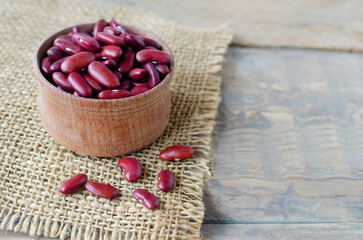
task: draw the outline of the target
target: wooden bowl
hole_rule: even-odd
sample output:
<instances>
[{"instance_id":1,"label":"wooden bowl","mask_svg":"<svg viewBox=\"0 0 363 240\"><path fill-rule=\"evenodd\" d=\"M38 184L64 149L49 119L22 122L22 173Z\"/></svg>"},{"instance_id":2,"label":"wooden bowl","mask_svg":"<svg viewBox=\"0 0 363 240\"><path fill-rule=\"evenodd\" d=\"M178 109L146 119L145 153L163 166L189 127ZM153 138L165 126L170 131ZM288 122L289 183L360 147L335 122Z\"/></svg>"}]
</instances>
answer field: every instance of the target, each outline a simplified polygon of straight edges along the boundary
<instances>
[{"instance_id":1,"label":"wooden bowl","mask_svg":"<svg viewBox=\"0 0 363 240\"><path fill-rule=\"evenodd\" d=\"M71 150L81 153L98 156L114 156L126 154L139 150L149 145L162 134L169 120L171 107L171 97L169 87L173 74L174 69L173 58L170 63L170 73L155 87L141 94L127 98L104 100L78 97L60 90L49 82L43 75L40 69L41 60L46 56L46 51L51 47L54 39L60 35L66 34L72 30L73 26L61 30L48 37L41 43L36 51L34 59L35 70L39 85L38 106L39 116L43 126L52 138L58 143ZM160 43L163 51L167 52L172 56L170 49L158 38L149 32L133 26L125 26L128 31L139 34L153 39ZM93 28L94 23L79 24L89 31Z\"/></svg>"}]
</instances>

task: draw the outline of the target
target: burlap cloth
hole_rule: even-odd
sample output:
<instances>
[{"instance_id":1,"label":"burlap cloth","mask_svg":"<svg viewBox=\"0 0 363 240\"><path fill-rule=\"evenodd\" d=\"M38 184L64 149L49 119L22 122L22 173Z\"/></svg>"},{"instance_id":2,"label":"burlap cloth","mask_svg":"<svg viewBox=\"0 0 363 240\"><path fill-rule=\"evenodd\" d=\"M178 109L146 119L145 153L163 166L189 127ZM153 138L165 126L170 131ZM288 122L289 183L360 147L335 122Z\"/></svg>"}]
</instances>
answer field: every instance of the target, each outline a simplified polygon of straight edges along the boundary
<instances>
[{"instance_id":1,"label":"burlap cloth","mask_svg":"<svg viewBox=\"0 0 363 240\"><path fill-rule=\"evenodd\" d=\"M201 30L184 27L146 12L133 12L124 10L103 8L81 2L2 0L0 4L0 98L1 102L0 109L0 228L36 235L65 239L192 239L200 238L200 227L204 217L203 192L203 178L210 172L208 167L211 136L220 96L220 78L212 75L221 68L220 64L228 44L232 38L232 31L224 25L212 30ZM142 27L155 33L169 45L175 56L175 76L171 84L172 98L172 112L169 124L163 135L150 146L141 151L128 155L139 159L143 167L143 176L135 183L129 183L124 180L122 171L117 167L117 158L100 158L83 155L70 151L55 143L42 128L38 118L36 101L37 93L37 84L32 63L34 53L41 40L61 28L79 23L95 21L102 17L108 20L113 18L121 22ZM60 184L76 173L87 173L90 180L111 184L121 190L121 195L117 199L109 200L97 197L83 190L65 197L58 192ZM174 144L188 144L194 148L195 154L191 159L176 163L163 162L158 159L158 154L163 148ZM137 188L146 188L160 198L161 205L157 210L151 211L132 198L132 191ZM168 193L163 193L157 189L157 173L163 169L169 169L175 173L177 185L175 189Z\"/></svg>"}]
</instances>

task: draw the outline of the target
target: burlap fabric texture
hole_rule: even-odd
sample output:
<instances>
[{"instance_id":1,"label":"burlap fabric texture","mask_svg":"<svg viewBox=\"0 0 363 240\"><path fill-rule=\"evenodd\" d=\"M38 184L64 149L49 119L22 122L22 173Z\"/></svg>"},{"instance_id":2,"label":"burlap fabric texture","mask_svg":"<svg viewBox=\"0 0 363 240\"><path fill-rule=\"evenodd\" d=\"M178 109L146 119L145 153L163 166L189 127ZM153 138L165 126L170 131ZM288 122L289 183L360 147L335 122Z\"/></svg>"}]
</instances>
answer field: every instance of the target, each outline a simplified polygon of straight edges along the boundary
<instances>
[{"instance_id":1,"label":"burlap fabric texture","mask_svg":"<svg viewBox=\"0 0 363 240\"><path fill-rule=\"evenodd\" d=\"M208 165L211 136L220 96L220 85L221 79L213 75L218 71L228 44L232 38L232 31L224 25L212 30L201 30L184 27L146 12L134 12L125 10L101 8L84 2L3 0L0 3L0 119L0 228L36 235L65 239L194 239L200 238L200 228L204 214L204 206L202 201L204 177L209 173ZM79 23L96 21L100 18L115 19L119 22L139 26L156 34L168 44L175 56L175 76L171 84L172 98L172 112L170 121L163 135L147 148L129 155L140 160L143 168L143 176L135 183L129 183L124 180L122 171L117 167L117 158L101 158L83 155L70 151L55 143L42 128L38 118L36 101L37 95L37 83L34 73L32 61L34 53L40 41L59 29ZM86 173L90 180L110 184L120 189L121 194L117 199L109 200L93 196L85 190L81 190L71 195L64 196L59 193L59 186L67 179L77 173ZM166 147L175 144L188 144L196 150L194 156L188 160L176 163L163 162L158 159L158 153ZM148 210L140 203L132 198L132 191L137 188L148 189L160 199L160 207L155 211ZM170 192L164 193L157 189L158 172L164 169L170 169L176 176L176 188Z\"/></svg>"}]
</instances>

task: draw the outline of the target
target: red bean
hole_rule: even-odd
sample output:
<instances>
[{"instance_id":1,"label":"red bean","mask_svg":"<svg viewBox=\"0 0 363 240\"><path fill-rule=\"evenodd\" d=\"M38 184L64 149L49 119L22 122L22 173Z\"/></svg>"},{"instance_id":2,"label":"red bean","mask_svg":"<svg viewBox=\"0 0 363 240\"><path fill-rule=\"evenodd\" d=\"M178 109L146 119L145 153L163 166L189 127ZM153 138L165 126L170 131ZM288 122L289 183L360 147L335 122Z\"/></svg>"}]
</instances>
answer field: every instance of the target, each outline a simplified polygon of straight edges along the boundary
<instances>
[{"instance_id":1,"label":"red bean","mask_svg":"<svg viewBox=\"0 0 363 240\"><path fill-rule=\"evenodd\" d=\"M101 51L100 54L103 57L111 58L114 59L119 58L122 54L122 49L120 47L113 45L105 45L107 46L103 46Z\"/></svg>"},{"instance_id":2,"label":"red bean","mask_svg":"<svg viewBox=\"0 0 363 240\"><path fill-rule=\"evenodd\" d=\"M128 46L132 48L132 49L139 50L143 49L145 46L145 44L141 38L135 35L131 34L127 34L125 37L125 40Z\"/></svg>"},{"instance_id":3,"label":"red bean","mask_svg":"<svg viewBox=\"0 0 363 240\"><path fill-rule=\"evenodd\" d=\"M162 51L156 50L140 50L136 55L136 60L141 63L154 62L158 63L159 64L166 64L170 62L171 58L171 56L167 53Z\"/></svg>"},{"instance_id":4,"label":"red bean","mask_svg":"<svg viewBox=\"0 0 363 240\"><path fill-rule=\"evenodd\" d=\"M83 97L87 97L91 95L93 91L93 89L92 88L84 78L81 73L77 72L73 72L68 75L68 81L72 87L79 95Z\"/></svg>"},{"instance_id":5,"label":"red bean","mask_svg":"<svg viewBox=\"0 0 363 240\"><path fill-rule=\"evenodd\" d=\"M93 31L93 37L95 37L98 32L102 32L105 26L107 26L107 22L103 19L100 19L99 22L98 20L94 26Z\"/></svg>"},{"instance_id":6,"label":"red bean","mask_svg":"<svg viewBox=\"0 0 363 240\"><path fill-rule=\"evenodd\" d=\"M160 64L156 64L158 65L155 65L156 70L158 71L161 76L166 76L169 72L169 67L166 65Z\"/></svg>"},{"instance_id":7,"label":"red bean","mask_svg":"<svg viewBox=\"0 0 363 240\"><path fill-rule=\"evenodd\" d=\"M76 33L72 36L72 40L78 45L84 49L92 52L96 52L100 50L100 46L98 42L95 39L88 35L83 33Z\"/></svg>"},{"instance_id":8,"label":"red bean","mask_svg":"<svg viewBox=\"0 0 363 240\"><path fill-rule=\"evenodd\" d=\"M73 91L73 89L70 83L68 82L67 75L61 72L54 72L52 75L52 77L55 83L60 87L65 90L69 91Z\"/></svg>"},{"instance_id":9,"label":"red bean","mask_svg":"<svg viewBox=\"0 0 363 240\"><path fill-rule=\"evenodd\" d=\"M57 88L65 92L73 94L74 92L73 88L72 90L68 90L63 88L59 86L57 86Z\"/></svg>"},{"instance_id":10,"label":"red bean","mask_svg":"<svg viewBox=\"0 0 363 240\"><path fill-rule=\"evenodd\" d=\"M113 71L114 74L120 79L122 79L122 73L118 71Z\"/></svg>"},{"instance_id":11,"label":"red bean","mask_svg":"<svg viewBox=\"0 0 363 240\"><path fill-rule=\"evenodd\" d=\"M54 46L56 42L60 40L64 41L73 42L72 37L73 36L65 35L61 35L56 38L55 39L53 42L53 44Z\"/></svg>"},{"instance_id":12,"label":"red bean","mask_svg":"<svg viewBox=\"0 0 363 240\"><path fill-rule=\"evenodd\" d=\"M132 86L132 84L130 80L123 80L121 83L119 88L125 90L129 90Z\"/></svg>"},{"instance_id":13,"label":"red bean","mask_svg":"<svg viewBox=\"0 0 363 240\"><path fill-rule=\"evenodd\" d=\"M76 54L74 53L82 52L83 50L82 48L73 42L63 40L59 40L57 41L53 44L61 50L71 55Z\"/></svg>"},{"instance_id":14,"label":"red bean","mask_svg":"<svg viewBox=\"0 0 363 240\"><path fill-rule=\"evenodd\" d=\"M138 160L134 158L124 157L119 159L118 164L119 167L124 170L124 179L129 182L133 182L137 181L140 177L142 173L142 168Z\"/></svg>"},{"instance_id":15,"label":"red bean","mask_svg":"<svg viewBox=\"0 0 363 240\"><path fill-rule=\"evenodd\" d=\"M144 64L144 68L148 73L147 81L150 88L152 88L156 86L160 81L160 77L157 71L154 66L151 62L147 62L149 63Z\"/></svg>"},{"instance_id":16,"label":"red bean","mask_svg":"<svg viewBox=\"0 0 363 240\"><path fill-rule=\"evenodd\" d=\"M88 71L91 76L98 82L102 85L108 88L116 88L120 86L120 81L118 77L113 73L106 66L101 63L97 61L92 61L88 66Z\"/></svg>"},{"instance_id":17,"label":"red bean","mask_svg":"<svg viewBox=\"0 0 363 240\"><path fill-rule=\"evenodd\" d=\"M143 80L141 81L133 81L132 84L136 86L141 86L139 85L145 86L149 86L147 82L148 81Z\"/></svg>"},{"instance_id":18,"label":"red bean","mask_svg":"<svg viewBox=\"0 0 363 240\"><path fill-rule=\"evenodd\" d=\"M125 40L125 38L127 34L128 33L122 33L117 37L119 37Z\"/></svg>"},{"instance_id":19,"label":"red bean","mask_svg":"<svg viewBox=\"0 0 363 240\"><path fill-rule=\"evenodd\" d=\"M41 68L45 74L50 75L52 74L52 70L51 72L50 67L53 63L51 59L49 58L51 57L46 57L42 60L41 64Z\"/></svg>"},{"instance_id":20,"label":"red bean","mask_svg":"<svg viewBox=\"0 0 363 240\"><path fill-rule=\"evenodd\" d=\"M95 38L96 40L107 44L120 46L122 47L126 47L126 45L125 41L121 38L117 36L115 36L111 34L103 32L100 32L96 34Z\"/></svg>"},{"instance_id":21,"label":"red bean","mask_svg":"<svg viewBox=\"0 0 363 240\"><path fill-rule=\"evenodd\" d=\"M103 33L104 32L114 35L119 35L121 33L119 29L109 26L107 26L103 29Z\"/></svg>"},{"instance_id":22,"label":"red bean","mask_svg":"<svg viewBox=\"0 0 363 240\"><path fill-rule=\"evenodd\" d=\"M61 193L64 194L69 194L74 192L83 186L87 181L87 175L85 174L76 174L61 185L60 190Z\"/></svg>"},{"instance_id":23,"label":"red bean","mask_svg":"<svg viewBox=\"0 0 363 240\"><path fill-rule=\"evenodd\" d=\"M73 33L83 33L88 34L88 32L81 26L77 26L79 25L75 26L74 26L72 30Z\"/></svg>"},{"instance_id":24,"label":"red bean","mask_svg":"<svg viewBox=\"0 0 363 240\"><path fill-rule=\"evenodd\" d=\"M93 182L87 182L85 185L85 187L88 191L97 196L105 198L110 199L116 198L119 194L119 190L114 187L113 186L101 183Z\"/></svg>"},{"instance_id":25,"label":"red bean","mask_svg":"<svg viewBox=\"0 0 363 240\"><path fill-rule=\"evenodd\" d=\"M111 59L106 59L108 60L102 61L102 65L103 64L111 70L113 70L115 67L116 69L117 63L115 60Z\"/></svg>"},{"instance_id":26,"label":"red bean","mask_svg":"<svg viewBox=\"0 0 363 240\"><path fill-rule=\"evenodd\" d=\"M65 57L54 62L50 67L50 71L54 72L62 70L61 69L61 65L68 56Z\"/></svg>"},{"instance_id":27,"label":"red bean","mask_svg":"<svg viewBox=\"0 0 363 240\"><path fill-rule=\"evenodd\" d=\"M80 52L66 58L61 65L61 69L64 73L68 73L80 71L82 69L88 66L88 64L95 60L94 54L90 52Z\"/></svg>"},{"instance_id":28,"label":"red bean","mask_svg":"<svg viewBox=\"0 0 363 240\"><path fill-rule=\"evenodd\" d=\"M129 75L128 75L131 80L137 80L135 81L141 80L145 78L147 73L145 69L141 68L136 68L132 69L129 73Z\"/></svg>"},{"instance_id":29,"label":"red bean","mask_svg":"<svg viewBox=\"0 0 363 240\"><path fill-rule=\"evenodd\" d=\"M115 20L111 20L109 23L111 27L113 27L117 29L120 29L118 30L122 33L127 33L126 29L117 22Z\"/></svg>"},{"instance_id":30,"label":"red bean","mask_svg":"<svg viewBox=\"0 0 363 240\"><path fill-rule=\"evenodd\" d=\"M120 64L118 68L118 71L122 72L120 73L125 73L129 72L134 65L135 57L135 53L131 50L127 50L122 56L120 60Z\"/></svg>"},{"instance_id":31,"label":"red bean","mask_svg":"<svg viewBox=\"0 0 363 240\"><path fill-rule=\"evenodd\" d=\"M151 46L157 49L161 49L161 45L156 41L152 39L146 37L140 36L138 36L142 39L146 46Z\"/></svg>"},{"instance_id":32,"label":"red bean","mask_svg":"<svg viewBox=\"0 0 363 240\"><path fill-rule=\"evenodd\" d=\"M133 197L134 198L140 202L143 203L144 206L149 209L154 209L158 207L159 205L159 199L154 195L148 191L144 189L135 189L132 195Z\"/></svg>"},{"instance_id":33,"label":"red bean","mask_svg":"<svg viewBox=\"0 0 363 240\"><path fill-rule=\"evenodd\" d=\"M55 47L51 47L51 48L47 50L47 55L52 59L50 60L56 61L67 56L68 56L68 54L60 50L59 48Z\"/></svg>"},{"instance_id":34,"label":"red bean","mask_svg":"<svg viewBox=\"0 0 363 240\"><path fill-rule=\"evenodd\" d=\"M176 145L169 147L160 152L159 157L162 160L167 161L176 160L180 160L188 158L192 156L193 154L193 150L190 146L184 145Z\"/></svg>"},{"instance_id":35,"label":"red bean","mask_svg":"<svg viewBox=\"0 0 363 240\"><path fill-rule=\"evenodd\" d=\"M97 96L98 99L115 99L129 97L130 95L130 94L127 90L119 89L112 89L114 90L109 90L101 91Z\"/></svg>"},{"instance_id":36,"label":"red bean","mask_svg":"<svg viewBox=\"0 0 363 240\"><path fill-rule=\"evenodd\" d=\"M158 174L159 180L158 184L157 185L160 190L164 192L167 192L174 188L175 184L175 178L172 172L168 170L163 170Z\"/></svg>"},{"instance_id":37,"label":"red bean","mask_svg":"<svg viewBox=\"0 0 363 240\"><path fill-rule=\"evenodd\" d=\"M155 48L156 47L151 46L147 46L142 50L159 50Z\"/></svg>"},{"instance_id":38,"label":"red bean","mask_svg":"<svg viewBox=\"0 0 363 240\"><path fill-rule=\"evenodd\" d=\"M137 86L133 87L130 91L130 93L132 96L140 94L149 90L150 88L148 86L142 85Z\"/></svg>"},{"instance_id":39,"label":"red bean","mask_svg":"<svg viewBox=\"0 0 363 240\"><path fill-rule=\"evenodd\" d=\"M101 85L89 75L88 74L84 74L82 75L88 83L96 92L100 92L104 90L103 89Z\"/></svg>"}]
</instances>

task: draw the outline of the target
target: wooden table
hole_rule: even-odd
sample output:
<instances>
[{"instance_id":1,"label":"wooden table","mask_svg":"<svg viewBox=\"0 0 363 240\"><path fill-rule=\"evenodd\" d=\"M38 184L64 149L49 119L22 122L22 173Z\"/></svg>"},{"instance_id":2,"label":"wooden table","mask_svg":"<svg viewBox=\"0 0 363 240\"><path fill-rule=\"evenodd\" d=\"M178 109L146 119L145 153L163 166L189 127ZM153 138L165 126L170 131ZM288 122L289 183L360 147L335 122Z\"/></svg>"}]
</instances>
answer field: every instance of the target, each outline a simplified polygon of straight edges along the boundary
<instances>
[{"instance_id":1,"label":"wooden table","mask_svg":"<svg viewBox=\"0 0 363 240\"><path fill-rule=\"evenodd\" d=\"M304 49L303 43L285 44L294 39L276 40L276 45L284 48L264 47L275 42L268 43L264 40L259 41L257 35L261 34L256 31L251 35L243 31L244 27L236 27L236 39L228 51L221 75L223 80L222 87L222 97L214 135L214 152L211 166L212 176L207 182L204 201L206 206L205 220L202 229L203 238L211 239L363 239L363 58L363 54ZM347 36L347 42L332 41L327 49L352 50L360 51L356 46L363 46L362 35ZM128 7L145 6L158 13L170 3L157 0L165 5L151 5L144 0L142 1L121 3ZM26 235L0 230L0 239L37 239ZM169 18L183 23L190 12L179 6L183 11L171 10L176 14L167 13ZM358 1L353 0L347 2L345 9L353 9L353 13L348 12L343 16L338 14L340 19L355 19L354 6ZM243 34L247 34L246 39L255 39L256 48L249 46L248 42L243 42ZM333 34L333 25L349 27L348 22L331 23L329 34ZM114 0L102 2L106 6L114 6L122 4ZM290 22L290 28L298 29L299 21L295 19ZM308 29L301 32L303 40L308 42ZM309 47L320 46L324 41L318 37L315 45L305 45ZM315 12L325 12L320 9L322 1L315 1L319 3ZM357 31L356 27L363 22L352 25L351 32ZM310 25L312 36L316 34L314 26ZM206 1L199 1L197 7L201 8ZM335 9L345 4L335 2ZM204 11L214 11L211 6ZM284 12L278 8L273 8L278 12ZM360 45L354 45L360 38ZM200 18L193 15L196 22ZM212 24L215 19L207 20ZM266 34L273 34L266 29ZM285 48L290 45L295 48ZM238 13L238 6L234 11ZM324 25L320 30L324 32Z\"/></svg>"}]
</instances>

